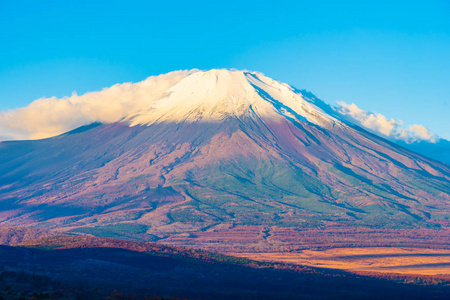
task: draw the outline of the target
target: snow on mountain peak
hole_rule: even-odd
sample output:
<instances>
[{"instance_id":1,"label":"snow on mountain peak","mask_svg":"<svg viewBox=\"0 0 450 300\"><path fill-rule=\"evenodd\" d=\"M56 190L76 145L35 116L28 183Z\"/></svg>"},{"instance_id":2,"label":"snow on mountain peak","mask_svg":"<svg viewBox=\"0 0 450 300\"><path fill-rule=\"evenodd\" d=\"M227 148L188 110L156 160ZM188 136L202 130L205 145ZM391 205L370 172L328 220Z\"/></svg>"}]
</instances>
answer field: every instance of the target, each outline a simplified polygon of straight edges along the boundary
<instances>
[{"instance_id":1,"label":"snow on mountain peak","mask_svg":"<svg viewBox=\"0 0 450 300\"><path fill-rule=\"evenodd\" d=\"M0 112L0 140L17 139L39 139L54 136L93 122L109 123L126 122L132 125L147 125L159 122L216 122L231 117L257 116L265 118L278 119L286 117L292 120L302 120L322 126L335 122L335 119L323 111L310 99L304 97L286 84L274 80L256 72L219 69L205 71L195 70L177 71L157 76L152 76L140 82L118 84L100 91L60 98L52 97L35 100L29 106L10 111Z\"/></svg>"},{"instance_id":2,"label":"snow on mountain peak","mask_svg":"<svg viewBox=\"0 0 450 300\"><path fill-rule=\"evenodd\" d=\"M254 114L266 118L277 118L284 116L293 119L299 119L324 126L323 121L331 118L313 104L306 101L301 94L297 93L288 85L274 80L256 72L219 69L213 69L208 71L197 71L184 78L167 91L167 96L152 103L149 108L127 118L132 125L142 124L151 124L157 122L173 121L177 122L184 121L219 121L231 116L240 117L245 115Z\"/></svg>"}]
</instances>

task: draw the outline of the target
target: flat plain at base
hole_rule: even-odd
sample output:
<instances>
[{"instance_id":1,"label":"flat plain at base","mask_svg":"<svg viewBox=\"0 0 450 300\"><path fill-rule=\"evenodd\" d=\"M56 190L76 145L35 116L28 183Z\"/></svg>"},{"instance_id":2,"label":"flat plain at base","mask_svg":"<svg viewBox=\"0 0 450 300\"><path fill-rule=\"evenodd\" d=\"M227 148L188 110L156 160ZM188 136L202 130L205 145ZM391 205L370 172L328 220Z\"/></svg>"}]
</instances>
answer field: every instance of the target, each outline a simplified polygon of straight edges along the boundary
<instances>
[{"instance_id":1,"label":"flat plain at base","mask_svg":"<svg viewBox=\"0 0 450 300\"><path fill-rule=\"evenodd\" d=\"M306 250L295 253L282 253L278 252L258 253L226 253L230 255L249 258L254 260L275 262L288 263L314 267L337 269L354 272L366 272L389 273L426 275L450 275L450 250L436 249L412 248L388 247L366 247L364 248L337 248L320 251Z\"/></svg>"}]
</instances>

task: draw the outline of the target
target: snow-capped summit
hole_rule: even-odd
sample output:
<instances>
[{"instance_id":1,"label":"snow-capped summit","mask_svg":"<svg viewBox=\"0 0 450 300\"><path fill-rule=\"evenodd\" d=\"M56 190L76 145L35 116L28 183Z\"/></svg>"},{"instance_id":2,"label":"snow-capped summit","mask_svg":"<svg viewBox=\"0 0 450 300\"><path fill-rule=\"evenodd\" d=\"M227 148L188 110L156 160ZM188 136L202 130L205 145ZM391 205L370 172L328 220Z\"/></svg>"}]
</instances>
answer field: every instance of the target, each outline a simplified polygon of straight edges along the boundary
<instances>
[{"instance_id":1,"label":"snow-capped summit","mask_svg":"<svg viewBox=\"0 0 450 300\"><path fill-rule=\"evenodd\" d=\"M248 116L253 114L259 117L275 119L284 116L295 119L299 119L319 125L323 125L333 119L325 114L322 110L306 100L290 86L267 77L260 73L244 71L220 69L214 69L207 71L194 71L167 90L166 96L153 102L147 109L127 118L132 125L143 124L151 124L156 122L205 121L218 121L230 117L237 117Z\"/></svg>"}]
</instances>

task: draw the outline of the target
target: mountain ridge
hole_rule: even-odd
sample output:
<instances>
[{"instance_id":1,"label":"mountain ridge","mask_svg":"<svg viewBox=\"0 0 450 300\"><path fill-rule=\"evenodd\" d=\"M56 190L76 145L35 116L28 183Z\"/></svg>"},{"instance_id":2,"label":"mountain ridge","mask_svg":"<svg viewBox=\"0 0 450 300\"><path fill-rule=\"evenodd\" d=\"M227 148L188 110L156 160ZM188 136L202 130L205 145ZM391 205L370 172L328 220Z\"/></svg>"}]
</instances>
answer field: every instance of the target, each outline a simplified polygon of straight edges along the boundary
<instances>
[{"instance_id":1,"label":"mountain ridge","mask_svg":"<svg viewBox=\"0 0 450 300\"><path fill-rule=\"evenodd\" d=\"M380 118L351 105L347 105L345 109L331 106L305 90L300 90L265 76L258 72L221 69L214 69L207 71L193 69L182 71L176 71L156 76L152 76L140 82L117 84L97 92L91 92L78 96L75 92L72 96L59 99L53 97L36 100L27 107L7 112L0 113L0 129L5 140L9 134L16 139L36 139L55 136L92 123L105 123L125 122L134 125L162 121L179 122L185 117L193 121L217 121L228 116L248 113L250 108L256 113L271 114L275 118L274 113L294 118L299 117L314 123L320 121L312 115L322 114L322 120L343 122L351 127L356 124L377 135L390 140L411 150L449 164L450 142L439 138L423 126L415 125L413 130L421 130L421 135L416 136L410 129L397 130L396 136L385 136L386 132L377 131L372 125L365 127L358 118L354 119L351 114L352 110L365 116L364 118ZM432 140L424 140L424 135L433 136Z\"/></svg>"},{"instance_id":2,"label":"mountain ridge","mask_svg":"<svg viewBox=\"0 0 450 300\"><path fill-rule=\"evenodd\" d=\"M0 143L0 225L41 227L60 232L72 232L166 242L193 241L204 233L221 235L232 232L251 237L250 241L270 246L283 245L279 240L271 240L271 233L286 229L300 235L303 228L351 228L361 226L366 228L421 229L449 230L450 169L448 165L429 159L374 135L359 127L340 120L318 100L309 99L290 87L258 74L226 71L197 72L188 75L172 86L172 91L157 99L147 111L115 123L90 125L73 132L44 140ZM246 244L245 239L237 238L236 245Z\"/></svg>"}]
</instances>

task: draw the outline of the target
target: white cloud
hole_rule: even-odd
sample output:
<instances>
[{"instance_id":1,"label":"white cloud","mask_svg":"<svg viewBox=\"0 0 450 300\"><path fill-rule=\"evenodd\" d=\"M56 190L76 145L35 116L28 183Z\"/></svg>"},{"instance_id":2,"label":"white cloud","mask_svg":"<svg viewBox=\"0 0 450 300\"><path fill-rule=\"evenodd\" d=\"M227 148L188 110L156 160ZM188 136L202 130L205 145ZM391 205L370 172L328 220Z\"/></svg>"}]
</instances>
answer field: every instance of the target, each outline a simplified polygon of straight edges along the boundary
<instances>
[{"instance_id":1,"label":"white cloud","mask_svg":"<svg viewBox=\"0 0 450 300\"><path fill-rule=\"evenodd\" d=\"M402 140L409 143L417 141L428 141L433 143L437 141L437 137L433 132L421 125L414 124L407 127L403 126L403 122L399 120L389 119L384 116L383 114L373 113L361 109L354 103L350 104L340 101L338 104L337 110L340 115L349 121L363 127L376 134L395 140Z\"/></svg>"},{"instance_id":2,"label":"white cloud","mask_svg":"<svg viewBox=\"0 0 450 300\"><path fill-rule=\"evenodd\" d=\"M59 99L55 97L38 99L26 107L8 111L0 112L0 140L23 139L39 139L54 136L93 122L116 122L143 109L151 107L154 102L164 97L168 89L196 70L190 71L177 71L162 75L150 77L141 82L117 84L97 92L93 92L78 96L75 92L72 96Z\"/></svg>"},{"instance_id":3,"label":"white cloud","mask_svg":"<svg viewBox=\"0 0 450 300\"><path fill-rule=\"evenodd\" d=\"M408 127L407 130L410 134L416 137L416 139L429 141L436 142L437 137L436 136L433 132L421 125L420 125L415 124Z\"/></svg>"},{"instance_id":4,"label":"white cloud","mask_svg":"<svg viewBox=\"0 0 450 300\"><path fill-rule=\"evenodd\" d=\"M74 92L72 96L59 99L55 97L38 99L28 106L14 110L0 112L0 140L39 139L54 136L93 122L101 122L105 123L116 122L135 115L140 111L152 109L157 101L165 97L168 90L184 78L199 70L177 71L162 75L150 77L141 82L117 84L97 92L92 92L79 96ZM432 142L436 142L437 136L423 126L415 124L407 127L403 126L402 121L387 118L380 114L375 114L362 110L355 104L348 104L344 102L339 102L339 107L334 109L340 116L377 134L392 139L410 142L423 140Z\"/></svg>"}]
</instances>

